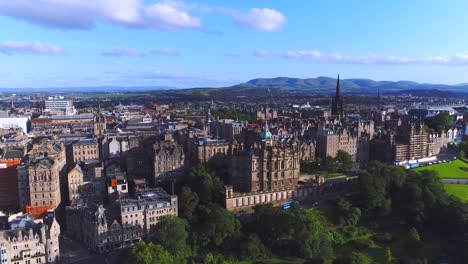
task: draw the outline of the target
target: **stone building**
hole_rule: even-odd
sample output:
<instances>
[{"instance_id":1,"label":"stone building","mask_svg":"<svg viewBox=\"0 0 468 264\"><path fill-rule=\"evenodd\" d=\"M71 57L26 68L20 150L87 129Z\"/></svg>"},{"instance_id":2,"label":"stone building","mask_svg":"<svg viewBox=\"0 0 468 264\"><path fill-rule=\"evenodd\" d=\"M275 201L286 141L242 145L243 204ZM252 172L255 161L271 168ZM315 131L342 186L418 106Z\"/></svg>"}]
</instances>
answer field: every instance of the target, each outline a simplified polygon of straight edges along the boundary
<instances>
[{"instance_id":1,"label":"stone building","mask_svg":"<svg viewBox=\"0 0 468 264\"><path fill-rule=\"evenodd\" d=\"M223 139L227 141L232 141L233 139L240 140L242 135L243 129L247 126L248 122L244 121L238 121L230 119L222 119L210 122L210 129L209 134L214 138L219 139Z\"/></svg>"},{"instance_id":2,"label":"stone building","mask_svg":"<svg viewBox=\"0 0 468 264\"><path fill-rule=\"evenodd\" d=\"M274 119L278 117L278 111L274 109L266 107L265 107L262 109L257 111L256 114L257 119L268 120Z\"/></svg>"},{"instance_id":3,"label":"stone building","mask_svg":"<svg viewBox=\"0 0 468 264\"><path fill-rule=\"evenodd\" d=\"M118 200L107 208L97 204L85 205L78 204L66 207L66 219L68 228L67 233L72 237L81 241L92 250L99 253L106 252L129 246L147 237L151 228L157 224L162 216L169 215L177 216L178 205L177 204L177 196L168 194L161 189L148 189L143 191L137 192L136 198L129 198Z\"/></svg>"},{"instance_id":4,"label":"stone building","mask_svg":"<svg viewBox=\"0 0 468 264\"><path fill-rule=\"evenodd\" d=\"M347 127L336 126L332 125L319 130L317 137L317 150L318 156L324 159L329 156L331 157L335 157L340 149L348 153L356 159L358 147L358 134L354 130Z\"/></svg>"},{"instance_id":5,"label":"stone building","mask_svg":"<svg viewBox=\"0 0 468 264\"><path fill-rule=\"evenodd\" d=\"M180 174L184 167L184 160L185 158L183 149L181 145L176 142L172 141L158 141L153 145L154 151L154 179L155 181L169 177L176 177Z\"/></svg>"},{"instance_id":6,"label":"stone building","mask_svg":"<svg viewBox=\"0 0 468 264\"><path fill-rule=\"evenodd\" d=\"M428 157L436 156L446 147L449 140L445 133L440 134L430 133L426 131L423 124L419 122L408 122L400 127L395 138L394 151L394 161L399 162L411 160L415 160Z\"/></svg>"},{"instance_id":7,"label":"stone building","mask_svg":"<svg viewBox=\"0 0 468 264\"><path fill-rule=\"evenodd\" d=\"M66 164L65 153L63 144L58 144L53 141L47 141L40 144L34 145L33 149L27 153L25 160L18 167L18 185L20 205L28 212L32 213L36 217L40 216L48 210L57 208L61 201L61 195L60 182L66 178Z\"/></svg>"},{"instance_id":8,"label":"stone building","mask_svg":"<svg viewBox=\"0 0 468 264\"><path fill-rule=\"evenodd\" d=\"M347 120L349 123L335 123L321 124L319 125L316 137L317 151L317 155L323 159L329 156L335 157L339 150L345 151L349 154L356 160L364 163L368 161L369 157L369 142L374 136L374 121L361 121Z\"/></svg>"},{"instance_id":9,"label":"stone building","mask_svg":"<svg viewBox=\"0 0 468 264\"><path fill-rule=\"evenodd\" d=\"M147 236L151 228L157 224L162 216L169 215L178 216L178 211L177 196L167 194L162 188L158 188L154 189L149 189L137 192L137 199L122 199L117 202L120 212L120 220L123 225L138 225L142 228L143 236Z\"/></svg>"},{"instance_id":10,"label":"stone building","mask_svg":"<svg viewBox=\"0 0 468 264\"><path fill-rule=\"evenodd\" d=\"M80 191L80 190L83 185L84 173L79 163L77 163L75 167L71 170L68 172L68 176L67 178L69 202L71 203L81 198Z\"/></svg>"},{"instance_id":11,"label":"stone building","mask_svg":"<svg viewBox=\"0 0 468 264\"><path fill-rule=\"evenodd\" d=\"M93 251L100 253L108 252L117 249L133 245L141 240L141 227L137 225L123 225L117 221L116 216L111 211L106 209L101 205L92 204L90 205L79 205L67 206L66 211L67 233L71 237L80 241Z\"/></svg>"},{"instance_id":12,"label":"stone building","mask_svg":"<svg viewBox=\"0 0 468 264\"><path fill-rule=\"evenodd\" d=\"M266 126L265 130L262 133L262 142L255 144L249 149L244 149L240 146L235 144L231 154L228 159L228 164L229 181L235 192L242 192L265 191L275 190L297 186L297 182L300 174L300 147L297 140L291 139L288 141L278 142L273 140L271 134Z\"/></svg>"},{"instance_id":13,"label":"stone building","mask_svg":"<svg viewBox=\"0 0 468 264\"><path fill-rule=\"evenodd\" d=\"M99 146L97 141L93 139L88 138L84 138L73 142L66 146L67 154L67 163L71 164L75 164L77 162L83 162L87 160L99 160Z\"/></svg>"},{"instance_id":14,"label":"stone building","mask_svg":"<svg viewBox=\"0 0 468 264\"><path fill-rule=\"evenodd\" d=\"M230 142L223 140L207 138L199 139L201 138L193 138L188 140L187 145L187 159L192 166L198 164L207 162L211 160L219 159L223 159L226 157L231 146Z\"/></svg>"},{"instance_id":15,"label":"stone building","mask_svg":"<svg viewBox=\"0 0 468 264\"><path fill-rule=\"evenodd\" d=\"M20 214L0 218L0 263L5 264L20 264L43 263L56 263L59 261L60 251L59 245L60 227L55 218L53 212L49 212L47 216L43 219L39 219L35 220L31 214Z\"/></svg>"}]
</instances>

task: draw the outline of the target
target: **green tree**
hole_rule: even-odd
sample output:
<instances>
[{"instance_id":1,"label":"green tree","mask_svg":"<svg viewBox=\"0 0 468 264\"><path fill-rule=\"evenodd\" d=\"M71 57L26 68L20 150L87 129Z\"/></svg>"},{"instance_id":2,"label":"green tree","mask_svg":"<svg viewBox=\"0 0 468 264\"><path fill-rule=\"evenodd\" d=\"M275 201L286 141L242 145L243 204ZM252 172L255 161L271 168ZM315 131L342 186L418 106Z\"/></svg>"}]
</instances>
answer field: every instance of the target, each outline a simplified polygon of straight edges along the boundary
<instances>
[{"instance_id":1,"label":"green tree","mask_svg":"<svg viewBox=\"0 0 468 264\"><path fill-rule=\"evenodd\" d=\"M173 216L163 216L151 232L156 242L160 244L167 250L172 254L178 258L185 258L191 255L191 251L189 246L187 243L188 234L187 231L188 227L187 223L184 219Z\"/></svg>"},{"instance_id":2,"label":"green tree","mask_svg":"<svg viewBox=\"0 0 468 264\"><path fill-rule=\"evenodd\" d=\"M394 263L395 259L390 248L388 247L386 247L385 256L384 258L385 264L390 264Z\"/></svg>"},{"instance_id":3,"label":"green tree","mask_svg":"<svg viewBox=\"0 0 468 264\"><path fill-rule=\"evenodd\" d=\"M418 231L414 227L410 229L408 237L405 242L404 245L406 255L410 257L419 262L422 261L423 263L425 259L423 253L423 247Z\"/></svg>"},{"instance_id":4,"label":"green tree","mask_svg":"<svg viewBox=\"0 0 468 264\"><path fill-rule=\"evenodd\" d=\"M340 197L337 201L337 206L338 224L343 225L356 225L359 221L361 217L361 211L358 207L353 207L350 202L346 199Z\"/></svg>"},{"instance_id":5,"label":"green tree","mask_svg":"<svg viewBox=\"0 0 468 264\"><path fill-rule=\"evenodd\" d=\"M219 247L228 239L239 238L241 234L240 230L241 226L239 221L234 215L234 214L219 206L215 204L209 204L201 209L201 218L196 229L196 236L199 246L205 247L211 245Z\"/></svg>"},{"instance_id":6,"label":"green tree","mask_svg":"<svg viewBox=\"0 0 468 264\"><path fill-rule=\"evenodd\" d=\"M241 253L244 258L253 260L262 259L268 258L271 254L269 250L268 249L259 238L258 236L254 234L250 234L246 242L242 243L241 248Z\"/></svg>"},{"instance_id":7,"label":"green tree","mask_svg":"<svg viewBox=\"0 0 468 264\"><path fill-rule=\"evenodd\" d=\"M336 161L333 157L329 156L327 156L325 162L325 164L324 169L329 173L335 173L337 170L337 165Z\"/></svg>"},{"instance_id":8,"label":"green tree","mask_svg":"<svg viewBox=\"0 0 468 264\"><path fill-rule=\"evenodd\" d=\"M366 174L361 175L359 179L359 186L358 184L360 200L364 208L369 209L378 209L384 206L387 194L386 189L385 181L383 177L378 175L372 175L368 173L364 173Z\"/></svg>"},{"instance_id":9,"label":"green tree","mask_svg":"<svg viewBox=\"0 0 468 264\"><path fill-rule=\"evenodd\" d=\"M156 245L152 243L145 243L144 241L140 241L140 242L133 246L130 251L130 258L132 261L132 263L139 264L170 264L174 262L171 254L160 245Z\"/></svg>"},{"instance_id":10,"label":"green tree","mask_svg":"<svg viewBox=\"0 0 468 264\"><path fill-rule=\"evenodd\" d=\"M357 251L353 251L355 252L352 252L350 257L351 261L351 264L370 264L372 263L372 259L367 255L363 253Z\"/></svg>"},{"instance_id":11,"label":"green tree","mask_svg":"<svg viewBox=\"0 0 468 264\"><path fill-rule=\"evenodd\" d=\"M448 112L440 112L439 114L433 117L425 119L425 124L430 128L440 133L441 132L447 130L453 123L453 119Z\"/></svg>"},{"instance_id":12,"label":"green tree","mask_svg":"<svg viewBox=\"0 0 468 264\"><path fill-rule=\"evenodd\" d=\"M352 156L347 152L342 150L338 150L337 154L335 159L338 164L339 169L343 172L346 173L347 173L352 170L354 166L354 162Z\"/></svg>"},{"instance_id":13,"label":"green tree","mask_svg":"<svg viewBox=\"0 0 468 264\"><path fill-rule=\"evenodd\" d=\"M210 170L204 165L197 165L190 170L188 174L187 183L191 190L197 194L200 201L206 204L214 201L220 198L221 191L223 186L222 180L218 177Z\"/></svg>"},{"instance_id":14,"label":"green tree","mask_svg":"<svg viewBox=\"0 0 468 264\"><path fill-rule=\"evenodd\" d=\"M191 191L191 189L185 186L183 187L182 188L181 193L179 196L179 215L183 217L189 221L190 222L194 222L196 221L195 216L196 216L195 212L197 207L199 203L199 199L197 194Z\"/></svg>"}]
</instances>

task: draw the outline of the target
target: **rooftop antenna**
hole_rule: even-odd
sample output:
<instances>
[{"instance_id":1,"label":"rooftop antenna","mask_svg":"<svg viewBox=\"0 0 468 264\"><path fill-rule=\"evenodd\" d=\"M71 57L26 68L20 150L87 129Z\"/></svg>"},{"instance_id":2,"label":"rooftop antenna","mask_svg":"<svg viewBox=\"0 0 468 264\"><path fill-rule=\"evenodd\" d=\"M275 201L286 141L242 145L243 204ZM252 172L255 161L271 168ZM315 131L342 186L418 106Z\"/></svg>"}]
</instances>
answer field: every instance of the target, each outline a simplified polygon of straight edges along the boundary
<instances>
[{"instance_id":1,"label":"rooftop antenna","mask_svg":"<svg viewBox=\"0 0 468 264\"><path fill-rule=\"evenodd\" d=\"M276 105L275 101L274 100L271 92L269 86L267 89L269 94L274 106Z\"/></svg>"},{"instance_id":2,"label":"rooftop antenna","mask_svg":"<svg viewBox=\"0 0 468 264\"><path fill-rule=\"evenodd\" d=\"M383 109L381 107L381 96L380 87L378 87L378 110L379 110Z\"/></svg>"},{"instance_id":3,"label":"rooftop antenna","mask_svg":"<svg viewBox=\"0 0 468 264\"><path fill-rule=\"evenodd\" d=\"M10 110L11 114L14 110L15 109L14 104L14 95L15 97L14 93L11 97L11 112Z\"/></svg>"}]
</instances>

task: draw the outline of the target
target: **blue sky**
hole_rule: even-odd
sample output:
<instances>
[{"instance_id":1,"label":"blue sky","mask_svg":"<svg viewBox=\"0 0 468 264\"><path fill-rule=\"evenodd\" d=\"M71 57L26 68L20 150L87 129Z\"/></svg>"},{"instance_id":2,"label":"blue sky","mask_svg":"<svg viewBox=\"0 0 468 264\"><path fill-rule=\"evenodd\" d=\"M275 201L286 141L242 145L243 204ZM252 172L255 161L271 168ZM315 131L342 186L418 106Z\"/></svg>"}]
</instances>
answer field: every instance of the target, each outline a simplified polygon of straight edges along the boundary
<instances>
[{"instance_id":1,"label":"blue sky","mask_svg":"<svg viewBox=\"0 0 468 264\"><path fill-rule=\"evenodd\" d=\"M468 82L468 33L466 33L468 1L404 0L383 1L363 0L338 1L298 0L291 1L265 0L223 1L93 0L0 0L0 87L53 87L76 86L162 86L193 87L230 85L256 78L285 76L305 78L321 76L334 76L338 73L344 78L368 78L378 80L410 80L420 82L453 84Z\"/></svg>"}]
</instances>

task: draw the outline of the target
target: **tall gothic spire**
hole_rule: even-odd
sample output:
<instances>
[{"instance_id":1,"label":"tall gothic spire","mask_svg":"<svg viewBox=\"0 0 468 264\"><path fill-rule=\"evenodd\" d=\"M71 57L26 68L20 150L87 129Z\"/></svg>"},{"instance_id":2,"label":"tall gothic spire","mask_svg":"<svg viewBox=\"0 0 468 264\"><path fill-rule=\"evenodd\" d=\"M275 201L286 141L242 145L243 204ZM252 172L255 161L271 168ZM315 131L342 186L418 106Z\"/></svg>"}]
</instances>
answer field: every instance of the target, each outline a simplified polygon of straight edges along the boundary
<instances>
[{"instance_id":1,"label":"tall gothic spire","mask_svg":"<svg viewBox=\"0 0 468 264\"><path fill-rule=\"evenodd\" d=\"M343 98L341 97L340 84L339 73L337 79L336 92L335 96L332 100L332 116L334 116L340 118L344 117Z\"/></svg>"},{"instance_id":2,"label":"tall gothic spire","mask_svg":"<svg viewBox=\"0 0 468 264\"><path fill-rule=\"evenodd\" d=\"M336 92L336 96L339 97L340 95L340 80L339 73L337 79Z\"/></svg>"}]
</instances>

